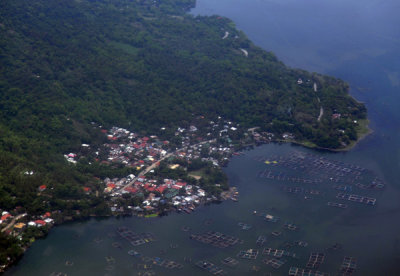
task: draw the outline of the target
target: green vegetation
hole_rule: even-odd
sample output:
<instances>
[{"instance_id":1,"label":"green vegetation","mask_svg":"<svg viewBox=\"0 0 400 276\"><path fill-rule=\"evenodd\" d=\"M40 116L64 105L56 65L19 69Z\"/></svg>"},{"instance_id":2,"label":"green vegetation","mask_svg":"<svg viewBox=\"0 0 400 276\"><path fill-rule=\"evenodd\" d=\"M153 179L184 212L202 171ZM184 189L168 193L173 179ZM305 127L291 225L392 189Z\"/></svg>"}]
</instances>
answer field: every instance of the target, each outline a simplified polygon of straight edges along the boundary
<instances>
[{"instance_id":1,"label":"green vegetation","mask_svg":"<svg viewBox=\"0 0 400 276\"><path fill-rule=\"evenodd\" d=\"M68 164L62 155L79 148L82 143L90 143L94 148L105 142L98 129L91 126L92 121L107 127L117 124L145 134L154 133L174 142L173 134L177 126L186 126L194 116L203 115L210 120L219 116L248 127L258 126L261 130L281 135L286 132L293 134L296 141L333 149L342 148L358 139L359 131L354 120L366 119L366 108L348 95L348 85L341 80L287 67L272 54L257 47L225 17L194 17L185 12L194 5L195 0L177 0L153 1L147 0L49 1L5 0L0 3L0 209L10 210L18 206L33 216L51 210L63 210L65 215L79 217L91 214L108 215L109 211L101 195L83 193L83 184L93 191L102 191L101 176L120 176L130 172L128 168L92 165L82 160L76 165ZM210 176L200 180L202 186L219 191L212 183L226 184L226 177L220 172L207 167L206 174ZM324 116L318 121L320 106L324 108ZM39 194L39 185L46 185L47 189ZM318 84L318 92L313 91L313 83ZM160 127L166 127L164 134L159 133ZM247 58L240 49L244 49L249 53ZM333 119L333 114L341 114L340 118ZM33 175L26 175L26 171L34 171ZM230 35L222 40L225 31ZM300 77L304 83L297 84Z\"/></svg>"},{"instance_id":2,"label":"green vegetation","mask_svg":"<svg viewBox=\"0 0 400 276\"><path fill-rule=\"evenodd\" d=\"M95 191L99 184L91 176L104 176L105 168L91 167L82 162L76 167L67 165L61 154L75 149L82 143L100 144L105 141L89 123L95 121L106 126L115 124L148 133L157 133L162 126L172 130L179 125L184 125L193 114L211 117L222 116L248 127L256 126L279 135L286 132L292 133L299 142L308 142L324 148L341 148L358 138L353 120L365 119L366 113L364 105L358 103L347 94L348 86L340 80L286 67L274 55L255 46L228 19L219 17L194 17L185 13L195 2L188 0L154 2L150 1L44 1L9 0L0 2L0 156L1 174L0 181L1 209L21 205L34 212L41 211L42 198L37 197L37 187L43 183L56 192L57 197L80 198L84 196L81 185L89 183ZM321 121L317 121L320 105L324 107L325 113ZM314 81L318 86L319 104L312 88ZM34 170L35 176L22 176L23 170ZM61 207L55 198L49 200L54 209ZM342 113L341 119L332 119L333 113ZM228 39L221 39L226 30L230 33ZM246 58L240 48L246 49L250 55ZM300 77L304 84L296 84Z\"/></svg>"},{"instance_id":3,"label":"green vegetation","mask_svg":"<svg viewBox=\"0 0 400 276\"><path fill-rule=\"evenodd\" d=\"M211 118L220 115L249 127L257 126L280 135L285 132L291 132L297 141L307 141L324 148L340 148L357 139L356 125L352 122L366 117L365 105L358 103L347 94L348 85L337 79L288 68L278 61L275 56L253 45L242 32L236 30L228 19L219 17L194 17L185 13L186 9L194 5L193 1L163 1L161 5L150 1L41 1L9 0L0 2L0 90L0 163L2 171L0 181L1 208L11 208L19 204L33 211L40 208L34 205L43 201L36 196L36 188L44 183L70 199L83 196L81 185L90 181L97 185L89 175L99 176L99 168L90 168L83 163L76 168L66 164L61 154L74 149L82 143L100 144L102 141L96 130L90 127L90 120L106 125L117 124L146 132L157 132L161 126L172 128L185 123L193 114L204 114ZM321 121L317 120L321 104L326 112ZM24 170L33 170L37 174L28 177L21 175ZM312 87L314 82L318 84L320 104ZM332 119L333 113L342 113L341 119ZM239 48L244 48L250 53L247 59ZM230 36L223 40L224 31L229 31ZM304 80L303 85L296 84L299 78ZM59 205L52 201L55 209Z\"/></svg>"},{"instance_id":4,"label":"green vegetation","mask_svg":"<svg viewBox=\"0 0 400 276\"><path fill-rule=\"evenodd\" d=\"M1 233L0 234L0 264L4 264L10 262L14 262L19 259L22 253L22 249L18 246L18 242L15 237L10 237Z\"/></svg>"}]
</instances>

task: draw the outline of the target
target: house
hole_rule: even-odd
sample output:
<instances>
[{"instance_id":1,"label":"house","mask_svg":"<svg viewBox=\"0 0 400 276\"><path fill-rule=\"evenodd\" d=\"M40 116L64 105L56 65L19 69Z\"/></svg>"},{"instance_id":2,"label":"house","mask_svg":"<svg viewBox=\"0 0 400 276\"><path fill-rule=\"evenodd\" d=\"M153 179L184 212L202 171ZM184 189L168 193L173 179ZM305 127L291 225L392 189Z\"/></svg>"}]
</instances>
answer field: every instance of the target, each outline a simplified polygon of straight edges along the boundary
<instances>
[{"instance_id":1,"label":"house","mask_svg":"<svg viewBox=\"0 0 400 276\"><path fill-rule=\"evenodd\" d=\"M161 185L155 190L157 191L162 194L163 194L166 189L168 188L167 185Z\"/></svg>"},{"instance_id":2,"label":"house","mask_svg":"<svg viewBox=\"0 0 400 276\"><path fill-rule=\"evenodd\" d=\"M43 215L42 216L43 219L50 218L51 217L51 213L49 212L47 212Z\"/></svg>"},{"instance_id":3,"label":"house","mask_svg":"<svg viewBox=\"0 0 400 276\"><path fill-rule=\"evenodd\" d=\"M173 170L177 169L180 165L178 164L172 164L168 166L170 167L169 168Z\"/></svg>"},{"instance_id":4,"label":"house","mask_svg":"<svg viewBox=\"0 0 400 276\"><path fill-rule=\"evenodd\" d=\"M25 229L26 225L25 223L20 222L14 225L14 229L18 231L23 231Z\"/></svg>"},{"instance_id":5,"label":"house","mask_svg":"<svg viewBox=\"0 0 400 276\"><path fill-rule=\"evenodd\" d=\"M36 226L41 227L46 225L46 222L43 220L36 220L34 221L36 225Z\"/></svg>"},{"instance_id":6,"label":"house","mask_svg":"<svg viewBox=\"0 0 400 276\"><path fill-rule=\"evenodd\" d=\"M124 190L130 193L134 194L139 191L137 190L139 189L132 187L126 187Z\"/></svg>"},{"instance_id":7,"label":"house","mask_svg":"<svg viewBox=\"0 0 400 276\"><path fill-rule=\"evenodd\" d=\"M111 182L107 184L107 187L111 189L113 189L117 186L113 183Z\"/></svg>"},{"instance_id":8,"label":"house","mask_svg":"<svg viewBox=\"0 0 400 276\"><path fill-rule=\"evenodd\" d=\"M13 216L11 214L7 212L4 214L4 211L3 214L1 218L1 221L5 222L6 221Z\"/></svg>"},{"instance_id":9,"label":"house","mask_svg":"<svg viewBox=\"0 0 400 276\"><path fill-rule=\"evenodd\" d=\"M176 185L181 187L181 188L187 185L187 183L185 182L177 182Z\"/></svg>"},{"instance_id":10,"label":"house","mask_svg":"<svg viewBox=\"0 0 400 276\"><path fill-rule=\"evenodd\" d=\"M42 191L46 190L47 186L45 185L41 185L41 187L40 185L38 189L39 191L40 192L44 192Z\"/></svg>"},{"instance_id":11,"label":"house","mask_svg":"<svg viewBox=\"0 0 400 276\"><path fill-rule=\"evenodd\" d=\"M54 220L50 218L47 218L44 220L46 224L51 224L55 221ZM77 211L78 213L78 210Z\"/></svg>"}]
</instances>

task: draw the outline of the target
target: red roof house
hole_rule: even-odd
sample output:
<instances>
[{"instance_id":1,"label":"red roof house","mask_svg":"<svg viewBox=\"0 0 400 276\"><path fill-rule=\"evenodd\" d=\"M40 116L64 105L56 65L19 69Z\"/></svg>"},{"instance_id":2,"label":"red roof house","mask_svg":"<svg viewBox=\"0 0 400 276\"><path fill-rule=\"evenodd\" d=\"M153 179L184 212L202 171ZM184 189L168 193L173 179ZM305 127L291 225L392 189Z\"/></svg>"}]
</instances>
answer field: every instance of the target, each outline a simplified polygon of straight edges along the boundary
<instances>
[{"instance_id":1,"label":"red roof house","mask_svg":"<svg viewBox=\"0 0 400 276\"><path fill-rule=\"evenodd\" d=\"M43 185L39 186L39 191L41 192L45 190L46 190L47 186L46 185Z\"/></svg>"},{"instance_id":2,"label":"red roof house","mask_svg":"<svg viewBox=\"0 0 400 276\"><path fill-rule=\"evenodd\" d=\"M161 185L155 190L162 194L165 190L166 188L167 190L167 185Z\"/></svg>"},{"instance_id":3,"label":"red roof house","mask_svg":"<svg viewBox=\"0 0 400 276\"><path fill-rule=\"evenodd\" d=\"M41 217L45 219L46 218L47 218L51 217L51 213L49 212L47 212Z\"/></svg>"},{"instance_id":4,"label":"red roof house","mask_svg":"<svg viewBox=\"0 0 400 276\"><path fill-rule=\"evenodd\" d=\"M5 221L9 218L13 216L12 215L8 213L4 215L1 217L2 222L3 221Z\"/></svg>"},{"instance_id":5,"label":"red roof house","mask_svg":"<svg viewBox=\"0 0 400 276\"><path fill-rule=\"evenodd\" d=\"M111 188L112 189L113 189L117 186L113 183L111 182L107 184L107 187Z\"/></svg>"},{"instance_id":6,"label":"red roof house","mask_svg":"<svg viewBox=\"0 0 400 276\"><path fill-rule=\"evenodd\" d=\"M139 190L138 189L133 187L126 187L124 190L126 191L134 194L135 193Z\"/></svg>"},{"instance_id":7,"label":"red roof house","mask_svg":"<svg viewBox=\"0 0 400 276\"><path fill-rule=\"evenodd\" d=\"M35 222L37 225L44 226L46 225L46 222L42 220L36 220Z\"/></svg>"},{"instance_id":8,"label":"red roof house","mask_svg":"<svg viewBox=\"0 0 400 276\"><path fill-rule=\"evenodd\" d=\"M177 182L176 185L179 186L183 187L186 186L187 183L185 182Z\"/></svg>"}]
</instances>

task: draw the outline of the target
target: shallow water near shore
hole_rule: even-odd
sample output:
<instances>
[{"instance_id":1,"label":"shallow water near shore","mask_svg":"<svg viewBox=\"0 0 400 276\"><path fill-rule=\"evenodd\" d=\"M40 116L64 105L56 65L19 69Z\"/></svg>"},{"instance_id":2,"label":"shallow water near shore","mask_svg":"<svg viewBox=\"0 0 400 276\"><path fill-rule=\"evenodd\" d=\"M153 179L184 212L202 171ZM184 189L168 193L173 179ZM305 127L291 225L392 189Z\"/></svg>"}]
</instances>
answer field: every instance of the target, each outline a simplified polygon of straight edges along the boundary
<instances>
[{"instance_id":1,"label":"shallow water near shore","mask_svg":"<svg viewBox=\"0 0 400 276\"><path fill-rule=\"evenodd\" d=\"M324 252L327 257L318 270L326 272L337 272L345 255L357 258L358 269L356 275L377 275L384 271L393 276L399 268L396 258L400 252L398 242L399 224L392 219L398 216L400 209L398 202L393 202L393 197L398 197L398 191L388 184L384 191L364 191L353 188L354 193L376 197L379 204L372 206L334 199L337 193L329 181L318 184L294 184L289 182L260 178L259 173L269 167L260 158L276 157L296 152L307 152L316 156L361 166L375 171L379 175L383 174L378 165L365 159L360 162L362 152L339 154L311 151L298 146L271 144L259 147L233 159L226 170L231 184L238 187L240 192L239 202L228 201L221 204L201 207L191 214L172 214L166 217L150 219L144 219L132 217L97 220L69 224L55 228L45 240L37 241L27 253L18 266L9 272L14 275L27 275L34 271L36 275L49 275L53 272L63 272L69 275L122 275L135 274L145 271L139 267L144 264L150 264L141 259L130 256L127 252L133 249L148 257L159 257L181 263L184 267L179 270L170 270L153 265L151 269L161 275L201 275L205 273L194 265L196 261L206 259L218 265L231 275L243 275L252 272L252 266L260 267L259 275L269 272L280 275L286 275L290 266L305 267L310 252ZM293 242L298 240L306 241L309 245L305 248L293 247L285 250L298 254L298 259L287 258L288 262L278 270L273 269L262 263L266 256L260 254L264 247L284 249L287 242ZM217 231L241 239L245 242L229 248L220 249L189 239L190 233L199 234L210 230ZM153 232L158 240L140 246L134 247L118 236L116 230L118 226L125 226L138 233ZM300 186L306 189L318 190L322 193L305 199L303 194L284 193L282 186ZM257 260L243 260L236 257L240 250L246 250L252 248L260 250ZM269 213L280 218L277 223L268 222L253 213L254 210ZM222 265L220 261L229 256L238 259L240 263L233 269ZM347 209L334 208L326 205L328 201L342 202L348 205ZM283 230L283 226L286 221L300 226L298 231ZM255 245L259 235L267 236L267 242L262 247ZM248 230L241 230L237 223L242 222L253 226ZM338 242L342 248L335 250L326 250ZM281 231L283 235L276 237L271 235L271 231ZM110 256L116 260L110 266L105 259ZM183 225L190 228L187 232L182 230ZM67 266L66 261L74 262L72 266ZM185 261L185 257L191 258L192 263ZM274 169L285 170L277 165ZM308 177L299 173L299 177Z\"/></svg>"},{"instance_id":2,"label":"shallow water near shore","mask_svg":"<svg viewBox=\"0 0 400 276\"><path fill-rule=\"evenodd\" d=\"M366 103L374 132L348 152L333 153L306 149L300 146L285 144L271 144L258 147L233 158L226 169L231 186L237 186L240 193L239 202L228 201L198 208L193 214L173 214L160 218L144 219L132 217L92 220L55 227L46 239L35 242L17 266L8 271L5 275L49 275L56 271L72 275L139 275L150 262L127 254L132 248L147 257L159 257L180 263L184 266L181 270L161 268L155 265L148 269L159 275L204 275L208 273L195 266L195 261L207 259L225 270L230 275L264 274L287 275L290 266L305 267L311 252L325 252L325 261L317 270L333 274L337 273L345 256L356 257L357 269L354 275L397 275L400 271L400 182L400 80L400 19L397 15L400 5L395 1L318 1L312 0L304 2L289 0L200 0L192 13L204 15L218 14L231 18L242 31L257 45L273 52L288 65L339 77L350 83L352 96ZM376 206L335 199L337 191L332 188L334 184L327 182L316 184L303 184L260 178L258 174L270 167L261 160L288 155L294 152L301 152L348 164L354 164L372 171L387 184L383 191L370 191L353 187L353 193L377 198ZM286 258L288 262L276 270L262 262L267 256L260 254L264 247L283 249L286 243L298 240L309 242L307 248L293 247L286 250L298 254L298 259ZM221 249L189 239L190 233L199 234L210 230L216 231L242 239L243 243L229 248ZM116 229L120 226L125 226L138 233L153 232L157 240L134 248L117 235ZM320 195L305 199L305 194L293 194L282 191L284 186L299 186L320 191ZM239 251L251 248L261 250L257 260L244 260L236 257ZM253 213L254 209L280 217L280 221L275 223L267 222ZM221 260L230 256L240 261L234 269L221 264ZM330 207L326 205L329 200L349 205L346 209ZM287 221L299 226L299 231L289 231L282 228ZM260 235L268 236L265 245L258 247L255 242ZM251 229L242 231L238 225L239 221L251 225ZM281 231L283 235L276 237L270 236L272 231ZM310 178L309 174L298 172L297 177ZM341 249L329 250L335 243L340 243ZM276 164L275 170L285 171L289 170ZM260 267L259 272L252 271L253 266ZM186 232L182 230L183 225L191 229ZM107 262L106 257L112 257L114 261Z\"/></svg>"}]
</instances>

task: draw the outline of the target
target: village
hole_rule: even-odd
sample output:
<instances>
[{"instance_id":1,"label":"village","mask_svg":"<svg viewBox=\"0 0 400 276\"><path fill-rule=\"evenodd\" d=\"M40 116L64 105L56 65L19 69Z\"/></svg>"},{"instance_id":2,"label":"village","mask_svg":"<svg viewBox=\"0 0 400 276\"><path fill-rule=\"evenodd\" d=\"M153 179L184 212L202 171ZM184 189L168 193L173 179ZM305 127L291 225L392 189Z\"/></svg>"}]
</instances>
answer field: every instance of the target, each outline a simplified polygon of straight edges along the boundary
<instances>
[{"instance_id":1,"label":"village","mask_svg":"<svg viewBox=\"0 0 400 276\"><path fill-rule=\"evenodd\" d=\"M229 187L227 178L222 169L229 161L232 156L241 155L242 149L276 141L291 141L295 137L290 133L284 133L279 136L261 131L258 127L247 129L236 123L218 117L213 120L208 120L203 116L198 116L188 124L172 129L162 127L158 136L136 132L120 127L106 128L92 121L91 127L100 133L105 143L93 145L84 142L76 150L64 154L64 160L72 166L97 166L103 174L115 170L130 172L123 175L110 175L103 177L93 175L95 184L89 183L83 185L80 190L89 198L98 198L106 208L99 213L88 210L74 210L68 214L63 210L53 210L47 205L42 214L30 214L22 208L17 207L12 210L1 210L0 232L19 240L25 246L21 247L24 252L35 239L45 237L52 227L63 222L95 216L128 216L132 215L148 218L160 216L173 212L189 214L202 205L225 200L239 201L239 192L236 187ZM55 188L42 183L37 189L37 194L43 198L52 197ZM29 170L20 172L28 177L34 176L36 172ZM7 265L0 268L3 272Z\"/></svg>"},{"instance_id":2,"label":"village","mask_svg":"<svg viewBox=\"0 0 400 276\"><path fill-rule=\"evenodd\" d=\"M160 139L156 135L146 136L141 136L124 128L114 127L107 131L101 130L106 135L109 142L94 152L96 161L106 165L119 164L136 170L136 172L121 178L103 178L104 188L103 193L109 197L110 210L114 214L130 214L150 216L157 215L162 211L175 211L189 213L201 204L214 202L221 199L220 195L223 190L227 190L227 183L205 183L207 178L206 170L220 170L223 165L227 163L237 147L230 136L235 136L239 126L219 117L217 122L210 121L206 127L193 124L186 128L178 127L174 133L175 143ZM65 156L69 162L74 163L79 158L78 154L71 153ZM128 204L122 199L133 199L136 204ZM82 147L90 148L89 144Z\"/></svg>"},{"instance_id":3,"label":"village","mask_svg":"<svg viewBox=\"0 0 400 276\"><path fill-rule=\"evenodd\" d=\"M239 193L234 186L229 188L221 167L226 165L232 155L239 155L238 151L246 146L269 142L274 139L274 135L270 133L259 133L257 128L245 129L239 125L219 117L212 121L208 121L202 116L198 116L194 122L185 127L179 127L174 130L172 138L168 139L162 139L155 135L144 136L121 127L112 127L108 129L93 122L91 127L99 129L100 133L105 136L107 142L98 147L83 143L78 151L64 154L64 159L74 167L84 159L89 165L94 163L109 167L123 167L129 169L131 173L123 177L107 177L97 180L102 183L103 190L97 190L89 185L82 186L82 191L88 195L103 197L112 215L134 215L148 217L153 217L172 211L191 213L200 205L230 199L237 202ZM53 225L72 217L63 218L63 210L48 210L40 215L30 215L21 209L15 208L15 210L1 210L0 228L1 232L15 237L20 240L29 239L28 243L34 242L35 237L44 236ZM44 184L38 187L37 194L51 193L51 188ZM25 175L34 175L35 171L25 171ZM160 132L169 130L165 126Z\"/></svg>"}]
</instances>

